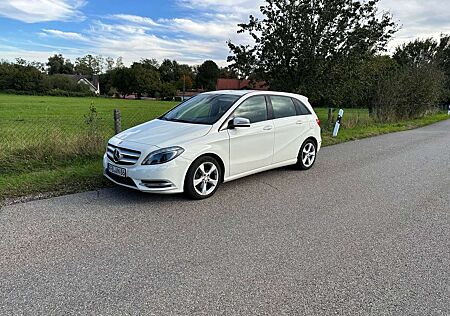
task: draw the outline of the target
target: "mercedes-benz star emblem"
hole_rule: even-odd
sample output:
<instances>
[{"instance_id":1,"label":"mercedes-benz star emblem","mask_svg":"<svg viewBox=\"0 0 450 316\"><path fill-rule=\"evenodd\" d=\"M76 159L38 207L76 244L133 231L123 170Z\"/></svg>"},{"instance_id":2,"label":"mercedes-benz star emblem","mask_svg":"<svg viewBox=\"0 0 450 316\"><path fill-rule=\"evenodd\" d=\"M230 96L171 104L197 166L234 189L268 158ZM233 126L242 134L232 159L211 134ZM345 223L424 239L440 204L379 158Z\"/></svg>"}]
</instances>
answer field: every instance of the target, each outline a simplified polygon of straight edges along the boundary
<instances>
[{"instance_id":1,"label":"mercedes-benz star emblem","mask_svg":"<svg viewBox=\"0 0 450 316\"><path fill-rule=\"evenodd\" d=\"M113 155L114 160L115 162L119 162L121 160L122 156L121 152L117 149L115 149Z\"/></svg>"}]
</instances>

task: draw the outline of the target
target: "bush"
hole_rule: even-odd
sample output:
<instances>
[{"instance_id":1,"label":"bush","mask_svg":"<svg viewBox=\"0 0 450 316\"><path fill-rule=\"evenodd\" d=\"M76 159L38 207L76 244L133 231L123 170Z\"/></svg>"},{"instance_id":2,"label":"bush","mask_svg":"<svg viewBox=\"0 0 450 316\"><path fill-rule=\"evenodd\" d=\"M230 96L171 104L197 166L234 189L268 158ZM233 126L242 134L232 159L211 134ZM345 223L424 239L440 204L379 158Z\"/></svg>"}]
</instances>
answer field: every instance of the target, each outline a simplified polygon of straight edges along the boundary
<instances>
[{"instance_id":1,"label":"bush","mask_svg":"<svg viewBox=\"0 0 450 316\"><path fill-rule=\"evenodd\" d=\"M165 100L173 100L174 97L176 93L176 89L174 85L170 83L162 83L159 91L161 98L163 98Z\"/></svg>"},{"instance_id":2,"label":"bush","mask_svg":"<svg viewBox=\"0 0 450 316\"><path fill-rule=\"evenodd\" d=\"M436 108L442 100L444 90L445 74L435 65L432 63L418 66L414 65L406 65L381 79L377 85L373 102L375 114L376 118L381 121L393 121L417 118Z\"/></svg>"},{"instance_id":3,"label":"bush","mask_svg":"<svg viewBox=\"0 0 450 316\"><path fill-rule=\"evenodd\" d=\"M96 95L90 91L86 92L67 91L59 89L52 89L46 92L45 95L54 96L76 97L91 97Z\"/></svg>"}]
</instances>

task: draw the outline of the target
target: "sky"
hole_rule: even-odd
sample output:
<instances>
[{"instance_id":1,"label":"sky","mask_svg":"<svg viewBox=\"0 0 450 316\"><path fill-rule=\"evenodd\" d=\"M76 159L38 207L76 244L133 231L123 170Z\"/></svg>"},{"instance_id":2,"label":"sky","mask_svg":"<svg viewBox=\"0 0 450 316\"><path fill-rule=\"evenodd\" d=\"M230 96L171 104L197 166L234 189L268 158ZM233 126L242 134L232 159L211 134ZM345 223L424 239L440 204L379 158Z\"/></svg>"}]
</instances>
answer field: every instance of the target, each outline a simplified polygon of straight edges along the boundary
<instances>
[{"instance_id":1,"label":"sky","mask_svg":"<svg viewBox=\"0 0 450 316\"><path fill-rule=\"evenodd\" d=\"M249 14L257 15L263 0L0 0L0 59L13 60L18 57L31 61L45 62L50 55L61 53L72 61L77 57L89 54L123 58L126 65L144 58L154 58L160 61L167 58L194 65L210 58L222 66L226 64L226 58L229 52L226 43L228 39L240 44L249 41L248 37L236 34L238 23L247 22ZM395 20L401 25L401 29L390 44L390 49L398 45L418 37L423 38L433 36L437 37L442 33L450 33L450 0L381 0L380 5L381 9L392 13Z\"/></svg>"}]
</instances>

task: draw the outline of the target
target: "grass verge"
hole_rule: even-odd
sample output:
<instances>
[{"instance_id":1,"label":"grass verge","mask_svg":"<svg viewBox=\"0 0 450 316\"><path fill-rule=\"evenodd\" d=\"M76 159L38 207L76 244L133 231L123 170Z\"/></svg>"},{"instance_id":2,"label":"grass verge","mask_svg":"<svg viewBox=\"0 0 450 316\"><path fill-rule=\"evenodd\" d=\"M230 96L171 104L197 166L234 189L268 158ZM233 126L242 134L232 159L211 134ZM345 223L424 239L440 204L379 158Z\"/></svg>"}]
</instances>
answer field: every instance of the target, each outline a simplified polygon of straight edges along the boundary
<instances>
[{"instance_id":1,"label":"grass verge","mask_svg":"<svg viewBox=\"0 0 450 316\"><path fill-rule=\"evenodd\" d=\"M6 203L14 202L18 198L30 196L37 198L85 191L106 187L111 185L102 175L102 165L101 157L94 156L77 159L72 159L57 161L50 166L46 164L39 165L39 163L33 165L33 168L25 168L19 167L14 170L12 169L8 172L4 172L0 178L0 205ZM352 126L344 124L337 138L332 138L331 127L324 126L322 133L323 141L323 146L327 146L349 141L395 132L413 129L445 120L449 118L446 113L438 113L418 119L389 124L383 124L371 122L363 119L364 123L356 123ZM322 122L326 120L326 111L319 109L317 112Z\"/></svg>"}]
</instances>

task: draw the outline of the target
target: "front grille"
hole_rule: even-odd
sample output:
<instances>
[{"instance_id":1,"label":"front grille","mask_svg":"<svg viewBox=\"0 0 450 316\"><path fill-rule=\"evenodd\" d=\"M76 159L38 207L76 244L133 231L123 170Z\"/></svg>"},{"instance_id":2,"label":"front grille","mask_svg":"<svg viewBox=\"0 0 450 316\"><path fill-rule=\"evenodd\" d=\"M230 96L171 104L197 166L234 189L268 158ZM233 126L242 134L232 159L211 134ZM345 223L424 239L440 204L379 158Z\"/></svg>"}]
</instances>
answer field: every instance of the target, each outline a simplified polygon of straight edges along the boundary
<instances>
[{"instance_id":1,"label":"front grille","mask_svg":"<svg viewBox=\"0 0 450 316\"><path fill-rule=\"evenodd\" d=\"M119 183L122 184L134 187L137 187L135 183L131 178L127 177L123 177L110 173L106 168L105 172L110 178Z\"/></svg>"},{"instance_id":2,"label":"front grille","mask_svg":"<svg viewBox=\"0 0 450 316\"><path fill-rule=\"evenodd\" d=\"M132 165L136 164L136 163L140 157L141 153L142 152L138 151L117 146L110 144L108 144L107 149L107 155L110 160L119 165Z\"/></svg>"}]
</instances>

